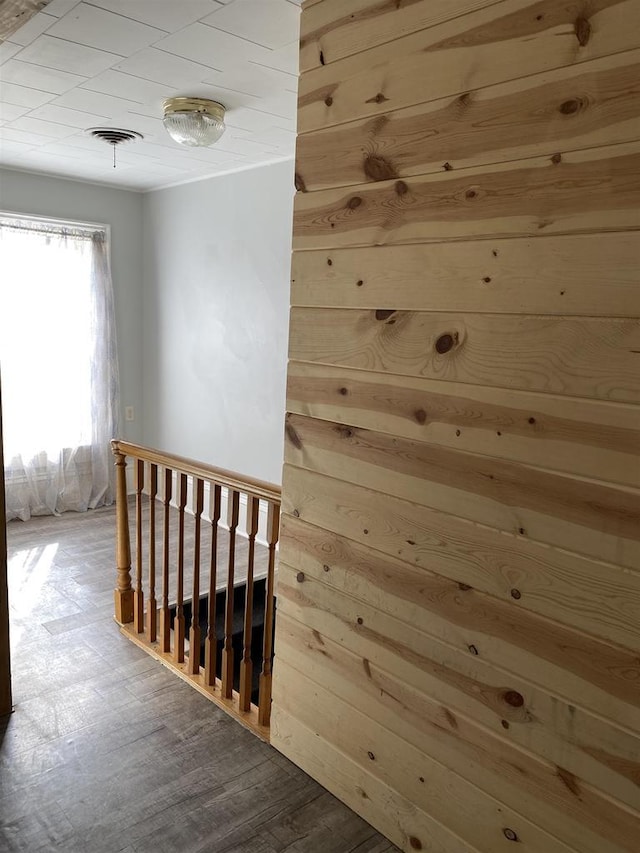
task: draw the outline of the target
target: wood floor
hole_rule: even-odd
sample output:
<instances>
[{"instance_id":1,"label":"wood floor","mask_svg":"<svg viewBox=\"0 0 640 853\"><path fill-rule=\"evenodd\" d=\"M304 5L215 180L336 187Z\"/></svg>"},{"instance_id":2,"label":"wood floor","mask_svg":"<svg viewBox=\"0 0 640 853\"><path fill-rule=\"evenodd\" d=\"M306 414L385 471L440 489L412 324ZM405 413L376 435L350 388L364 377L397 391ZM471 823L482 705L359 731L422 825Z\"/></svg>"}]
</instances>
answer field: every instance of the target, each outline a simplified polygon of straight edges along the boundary
<instances>
[{"instance_id":1,"label":"wood floor","mask_svg":"<svg viewBox=\"0 0 640 853\"><path fill-rule=\"evenodd\" d=\"M224 853L388 853L397 849L272 748L265 745L122 636L112 618L114 511L108 508L80 515L74 514L8 524L10 593L15 713L0 720L0 849L3 853L61 851L68 853L186 853L205 851Z\"/></svg>"}]
</instances>

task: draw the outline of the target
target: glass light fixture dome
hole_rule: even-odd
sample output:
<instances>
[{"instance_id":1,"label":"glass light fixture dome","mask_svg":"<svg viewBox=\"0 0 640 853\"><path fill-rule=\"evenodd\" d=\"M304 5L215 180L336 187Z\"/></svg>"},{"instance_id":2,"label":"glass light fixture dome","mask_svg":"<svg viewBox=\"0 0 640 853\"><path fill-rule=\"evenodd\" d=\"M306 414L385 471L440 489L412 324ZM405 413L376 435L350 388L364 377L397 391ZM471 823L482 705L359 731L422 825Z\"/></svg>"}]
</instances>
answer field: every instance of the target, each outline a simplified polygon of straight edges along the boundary
<instances>
[{"instance_id":1,"label":"glass light fixture dome","mask_svg":"<svg viewBox=\"0 0 640 853\"><path fill-rule=\"evenodd\" d=\"M186 97L173 97L165 100L163 104L164 114L163 123L170 136L179 144L192 147L205 147L213 144L223 135L225 128L224 120L225 112L225 106L209 99Z\"/></svg>"}]
</instances>

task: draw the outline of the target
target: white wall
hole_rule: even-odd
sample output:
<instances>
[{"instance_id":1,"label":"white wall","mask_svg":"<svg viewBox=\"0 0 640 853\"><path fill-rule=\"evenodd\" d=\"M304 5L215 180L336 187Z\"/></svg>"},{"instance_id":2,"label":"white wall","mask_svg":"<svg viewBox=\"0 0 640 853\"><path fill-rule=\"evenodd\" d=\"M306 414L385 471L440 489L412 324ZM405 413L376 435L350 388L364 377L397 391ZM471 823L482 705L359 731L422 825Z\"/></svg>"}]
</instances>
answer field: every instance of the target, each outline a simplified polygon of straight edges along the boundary
<instances>
[{"instance_id":1,"label":"white wall","mask_svg":"<svg viewBox=\"0 0 640 853\"><path fill-rule=\"evenodd\" d=\"M144 194L144 443L279 484L281 477L289 298L291 230L293 195L293 161L289 161Z\"/></svg>"},{"instance_id":2,"label":"white wall","mask_svg":"<svg viewBox=\"0 0 640 853\"><path fill-rule=\"evenodd\" d=\"M35 215L107 224L111 226L111 255L120 369L122 410L131 404L138 416L134 422L125 422L123 415L120 434L131 441L140 442L142 438L142 268L142 220L143 198L140 193L28 173L0 169L0 210Z\"/></svg>"}]
</instances>

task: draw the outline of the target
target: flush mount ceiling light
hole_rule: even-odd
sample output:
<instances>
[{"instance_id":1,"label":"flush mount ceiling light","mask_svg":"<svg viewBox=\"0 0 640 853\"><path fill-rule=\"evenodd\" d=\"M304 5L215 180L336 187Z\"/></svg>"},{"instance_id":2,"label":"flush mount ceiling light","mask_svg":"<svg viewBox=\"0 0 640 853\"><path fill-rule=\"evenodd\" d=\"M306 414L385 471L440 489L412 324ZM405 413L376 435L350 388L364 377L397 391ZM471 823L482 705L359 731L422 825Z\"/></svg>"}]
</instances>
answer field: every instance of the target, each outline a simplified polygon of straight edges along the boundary
<instances>
[{"instance_id":1,"label":"flush mount ceiling light","mask_svg":"<svg viewBox=\"0 0 640 853\"><path fill-rule=\"evenodd\" d=\"M223 135L225 128L224 121L225 107L219 103L208 99L188 97L173 97L166 99L163 103L164 115L163 123L170 136L177 142L182 145L194 147L205 147L213 144Z\"/></svg>"}]
</instances>

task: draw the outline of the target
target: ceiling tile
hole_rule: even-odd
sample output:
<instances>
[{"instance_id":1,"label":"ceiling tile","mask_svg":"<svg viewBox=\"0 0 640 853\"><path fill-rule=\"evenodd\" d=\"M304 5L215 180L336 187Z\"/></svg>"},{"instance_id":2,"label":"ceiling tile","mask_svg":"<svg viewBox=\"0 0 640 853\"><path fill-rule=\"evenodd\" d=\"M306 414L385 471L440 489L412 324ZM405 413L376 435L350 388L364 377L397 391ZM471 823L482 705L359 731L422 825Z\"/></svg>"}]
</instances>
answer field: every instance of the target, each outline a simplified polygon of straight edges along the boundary
<instances>
[{"instance_id":1,"label":"ceiling tile","mask_svg":"<svg viewBox=\"0 0 640 853\"><path fill-rule=\"evenodd\" d=\"M222 7L206 18L202 19L203 23L271 49L278 49L298 39L300 9L284 0L242 0Z\"/></svg>"},{"instance_id":2,"label":"ceiling tile","mask_svg":"<svg viewBox=\"0 0 640 853\"><path fill-rule=\"evenodd\" d=\"M170 53L151 47L142 50L130 57L115 64L113 69L141 78L170 86L174 89L194 85L203 81L205 77L213 79L213 72L211 68Z\"/></svg>"},{"instance_id":3,"label":"ceiling tile","mask_svg":"<svg viewBox=\"0 0 640 853\"><path fill-rule=\"evenodd\" d=\"M3 82L0 86L0 95L3 103L11 104L30 109L38 107L52 100L56 95L38 90L10 83Z\"/></svg>"},{"instance_id":4,"label":"ceiling tile","mask_svg":"<svg viewBox=\"0 0 640 853\"><path fill-rule=\"evenodd\" d=\"M76 128L56 123L34 119L29 116L24 116L11 123L11 127L15 129L27 131L55 138L63 138L76 132Z\"/></svg>"},{"instance_id":5,"label":"ceiling tile","mask_svg":"<svg viewBox=\"0 0 640 853\"><path fill-rule=\"evenodd\" d=\"M56 17L60 17L68 12L75 6L79 4L80 0L53 0L46 6L46 13Z\"/></svg>"},{"instance_id":6,"label":"ceiling tile","mask_svg":"<svg viewBox=\"0 0 640 853\"><path fill-rule=\"evenodd\" d=\"M20 156L29 152L33 149L33 146L28 144L0 139L0 154L4 158L10 155L16 155Z\"/></svg>"},{"instance_id":7,"label":"ceiling tile","mask_svg":"<svg viewBox=\"0 0 640 853\"><path fill-rule=\"evenodd\" d=\"M56 104L50 103L31 111L30 117L50 122L52 122L82 129L92 126L104 124L108 117L103 115L62 107Z\"/></svg>"},{"instance_id":8,"label":"ceiling tile","mask_svg":"<svg viewBox=\"0 0 640 853\"><path fill-rule=\"evenodd\" d=\"M268 95L276 91L282 91L288 89L292 84L292 79L295 88L295 79L283 72L252 63L247 63L243 65L225 70L211 78L212 84L232 91L236 91L258 97ZM207 77L203 82L209 82Z\"/></svg>"},{"instance_id":9,"label":"ceiling tile","mask_svg":"<svg viewBox=\"0 0 640 853\"><path fill-rule=\"evenodd\" d=\"M21 46L17 44L13 44L7 41L0 43L0 66L21 50Z\"/></svg>"},{"instance_id":10,"label":"ceiling tile","mask_svg":"<svg viewBox=\"0 0 640 853\"><path fill-rule=\"evenodd\" d=\"M84 82L86 77L57 70L44 68L39 65L21 61L17 59L12 59L2 66L2 82L0 86L0 96L6 83L13 83L25 87L35 89L54 94L61 94Z\"/></svg>"},{"instance_id":11,"label":"ceiling tile","mask_svg":"<svg viewBox=\"0 0 640 853\"><path fill-rule=\"evenodd\" d=\"M57 21L49 30L49 34L58 38L107 51L123 56L127 56L161 38L165 35L164 31L85 3L81 3Z\"/></svg>"},{"instance_id":12,"label":"ceiling tile","mask_svg":"<svg viewBox=\"0 0 640 853\"><path fill-rule=\"evenodd\" d=\"M168 33L172 33L208 15L221 6L213 0L158 0L103 0L91 0L93 6L97 6L117 13L126 17L158 28Z\"/></svg>"},{"instance_id":13,"label":"ceiling tile","mask_svg":"<svg viewBox=\"0 0 640 853\"><path fill-rule=\"evenodd\" d=\"M51 141L51 137L29 131L16 129L14 126L5 126L0 131L0 140L4 140L18 142L34 147L45 145Z\"/></svg>"},{"instance_id":14,"label":"ceiling tile","mask_svg":"<svg viewBox=\"0 0 640 853\"><path fill-rule=\"evenodd\" d=\"M140 104L149 102L154 99L161 99L166 97L167 85L110 69L90 79L80 87L77 91L88 91L106 94L124 101L128 99Z\"/></svg>"},{"instance_id":15,"label":"ceiling tile","mask_svg":"<svg viewBox=\"0 0 640 853\"><path fill-rule=\"evenodd\" d=\"M7 122L11 122L20 117L29 111L28 107L2 102L0 105L0 120L3 124Z\"/></svg>"},{"instance_id":16,"label":"ceiling tile","mask_svg":"<svg viewBox=\"0 0 640 853\"><path fill-rule=\"evenodd\" d=\"M31 63L41 66L87 77L100 73L110 67L121 58L117 55L80 44L47 35L42 35L21 51L17 58L21 61Z\"/></svg>"},{"instance_id":17,"label":"ceiling tile","mask_svg":"<svg viewBox=\"0 0 640 853\"><path fill-rule=\"evenodd\" d=\"M142 106L135 101L117 97L106 94L78 87L52 100L53 104L71 109L84 111L110 118L128 108L133 108Z\"/></svg>"},{"instance_id":18,"label":"ceiling tile","mask_svg":"<svg viewBox=\"0 0 640 853\"><path fill-rule=\"evenodd\" d=\"M272 51L251 42L201 23L195 23L155 43L156 48L178 56L189 58L209 67L219 70L229 67L238 67L249 61L264 62Z\"/></svg>"},{"instance_id":19,"label":"ceiling tile","mask_svg":"<svg viewBox=\"0 0 640 853\"><path fill-rule=\"evenodd\" d=\"M57 22L56 18L44 12L40 12L31 18L9 37L9 42L19 45L24 46L29 44L48 29L53 24Z\"/></svg>"},{"instance_id":20,"label":"ceiling tile","mask_svg":"<svg viewBox=\"0 0 640 853\"><path fill-rule=\"evenodd\" d=\"M264 58L258 61L263 66L279 70L292 75L292 87L296 87L299 64L299 45L297 40L285 46L271 52Z\"/></svg>"}]
</instances>

